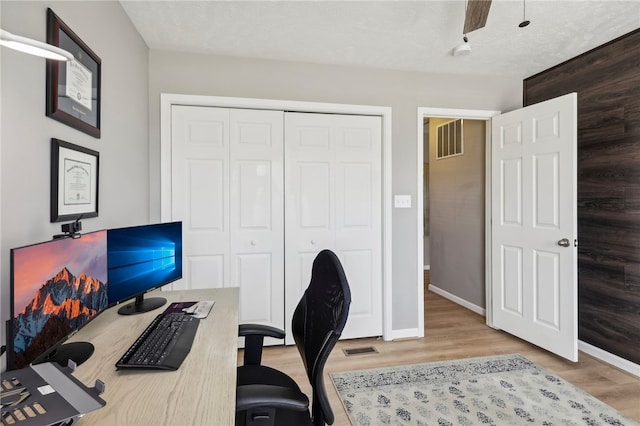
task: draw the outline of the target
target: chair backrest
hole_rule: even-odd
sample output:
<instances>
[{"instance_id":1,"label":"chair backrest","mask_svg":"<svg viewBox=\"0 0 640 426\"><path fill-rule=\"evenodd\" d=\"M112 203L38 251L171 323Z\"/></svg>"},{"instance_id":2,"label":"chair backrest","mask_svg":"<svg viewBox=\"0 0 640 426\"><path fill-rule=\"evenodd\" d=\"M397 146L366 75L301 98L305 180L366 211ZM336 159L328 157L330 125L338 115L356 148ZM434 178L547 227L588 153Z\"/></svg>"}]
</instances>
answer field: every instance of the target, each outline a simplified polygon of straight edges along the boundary
<instances>
[{"instance_id":1,"label":"chair backrest","mask_svg":"<svg viewBox=\"0 0 640 426\"><path fill-rule=\"evenodd\" d=\"M351 298L350 289L342 266L337 256L331 250L322 250L316 257L313 263L311 281L294 313L292 321L292 333L296 344L303 360L307 374L313 390L312 407L313 425L333 424L334 418L324 386L323 371L326 360L339 338L347 320Z\"/></svg>"}]
</instances>

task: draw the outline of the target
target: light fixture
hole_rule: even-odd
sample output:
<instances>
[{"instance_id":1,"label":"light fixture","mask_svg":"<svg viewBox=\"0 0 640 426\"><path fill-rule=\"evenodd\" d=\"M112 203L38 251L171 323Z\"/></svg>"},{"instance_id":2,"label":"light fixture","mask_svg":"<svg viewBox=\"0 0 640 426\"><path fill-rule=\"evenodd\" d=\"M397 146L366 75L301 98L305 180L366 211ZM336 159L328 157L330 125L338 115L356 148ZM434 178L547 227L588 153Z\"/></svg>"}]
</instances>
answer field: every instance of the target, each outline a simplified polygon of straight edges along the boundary
<instances>
[{"instance_id":1,"label":"light fixture","mask_svg":"<svg viewBox=\"0 0 640 426\"><path fill-rule=\"evenodd\" d=\"M523 0L523 20L518 26L521 28L523 28L529 25L530 24L530 20L526 20L526 15L525 17L526 11L526 6L525 1L527 0Z\"/></svg>"},{"instance_id":2,"label":"light fixture","mask_svg":"<svg viewBox=\"0 0 640 426\"><path fill-rule=\"evenodd\" d=\"M465 34L463 37L463 43L460 44L453 48L452 53L453 56L456 57L463 56L467 55L471 53L471 46L468 42L468 38Z\"/></svg>"},{"instance_id":3,"label":"light fixture","mask_svg":"<svg viewBox=\"0 0 640 426\"><path fill-rule=\"evenodd\" d=\"M0 45L29 54L60 61L66 61L74 59L73 55L67 51L56 46L25 37L15 35L5 30L0 29Z\"/></svg>"}]
</instances>

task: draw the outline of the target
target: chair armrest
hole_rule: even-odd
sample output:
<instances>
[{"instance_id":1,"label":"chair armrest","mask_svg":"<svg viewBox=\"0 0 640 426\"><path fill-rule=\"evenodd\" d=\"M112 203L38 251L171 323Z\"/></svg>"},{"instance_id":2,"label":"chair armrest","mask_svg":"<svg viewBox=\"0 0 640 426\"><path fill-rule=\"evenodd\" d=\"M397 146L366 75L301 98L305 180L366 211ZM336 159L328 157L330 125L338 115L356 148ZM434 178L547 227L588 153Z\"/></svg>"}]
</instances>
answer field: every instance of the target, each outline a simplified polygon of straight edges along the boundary
<instances>
[{"instance_id":1,"label":"chair armrest","mask_svg":"<svg viewBox=\"0 0 640 426\"><path fill-rule=\"evenodd\" d=\"M261 361L264 337L271 337L280 339L284 339L285 335L284 331L275 327L261 324L240 324L239 327L238 335L245 338L244 351L244 357L243 359L244 365L260 365Z\"/></svg>"},{"instance_id":2,"label":"chair armrest","mask_svg":"<svg viewBox=\"0 0 640 426\"><path fill-rule=\"evenodd\" d=\"M236 411L243 411L263 407L268 407L298 411L304 411L308 409L309 405L308 397L302 393L290 388L280 386L256 384L257 385L246 385L238 386L236 390Z\"/></svg>"},{"instance_id":3,"label":"chair armrest","mask_svg":"<svg viewBox=\"0 0 640 426\"><path fill-rule=\"evenodd\" d=\"M284 331L276 327L259 324L239 324L239 336L259 335L267 337L272 337L280 339L284 339L285 335Z\"/></svg>"}]
</instances>

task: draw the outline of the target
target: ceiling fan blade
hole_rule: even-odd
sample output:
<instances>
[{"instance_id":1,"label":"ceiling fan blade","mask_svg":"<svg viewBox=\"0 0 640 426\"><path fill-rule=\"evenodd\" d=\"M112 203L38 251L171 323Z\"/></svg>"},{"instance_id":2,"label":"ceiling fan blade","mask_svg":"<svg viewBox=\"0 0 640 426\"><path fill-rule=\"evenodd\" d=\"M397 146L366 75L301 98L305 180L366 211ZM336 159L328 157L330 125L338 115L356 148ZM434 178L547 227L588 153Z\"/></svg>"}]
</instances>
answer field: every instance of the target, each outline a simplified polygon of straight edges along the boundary
<instances>
[{"instance_id":1,"label":"ceiling fan blade","mask_svg":"<svg viewBox=\"0 0 640 426\"><path fill-rule=\"evenodd\" d=\"M464 25L463 34L466 34L480 28L485 26L491 4L491 0L468 0Z\"/></svg>"}]
</instances>

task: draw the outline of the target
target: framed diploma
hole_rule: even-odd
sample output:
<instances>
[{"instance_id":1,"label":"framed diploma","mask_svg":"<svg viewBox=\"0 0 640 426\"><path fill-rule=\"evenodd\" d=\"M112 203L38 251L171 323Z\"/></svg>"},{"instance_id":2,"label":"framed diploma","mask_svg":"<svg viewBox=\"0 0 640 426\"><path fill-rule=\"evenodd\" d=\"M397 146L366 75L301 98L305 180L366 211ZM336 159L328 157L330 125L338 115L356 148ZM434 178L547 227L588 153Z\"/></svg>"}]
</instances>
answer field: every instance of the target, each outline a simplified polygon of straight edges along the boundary
<instances>
[{"instance_id":1,"label":"framed diploma","mask_svg":"<svg viewBox=\"0 0 640 426\"><path fill-rule=\"evenodd\" d=\"M98 216L99 153L89 149L56 139L51 139L51 211L50 222L56 222L77 219L81 214L83 218Z\"/></svg>"},{"instance_id":2,"label":"framed diploma","mask_svg":"<svg viewBox=\"0 0 640 426\"><path fill-rule=\"evenodd\" d=\"M46 69L46 115L94 137L100 138L100 101L101 59L49 8L47 14L47 43L63 48L73 54L74 60L65 62L59 61L47 60Z\"/></svg>"}]
</instances>

